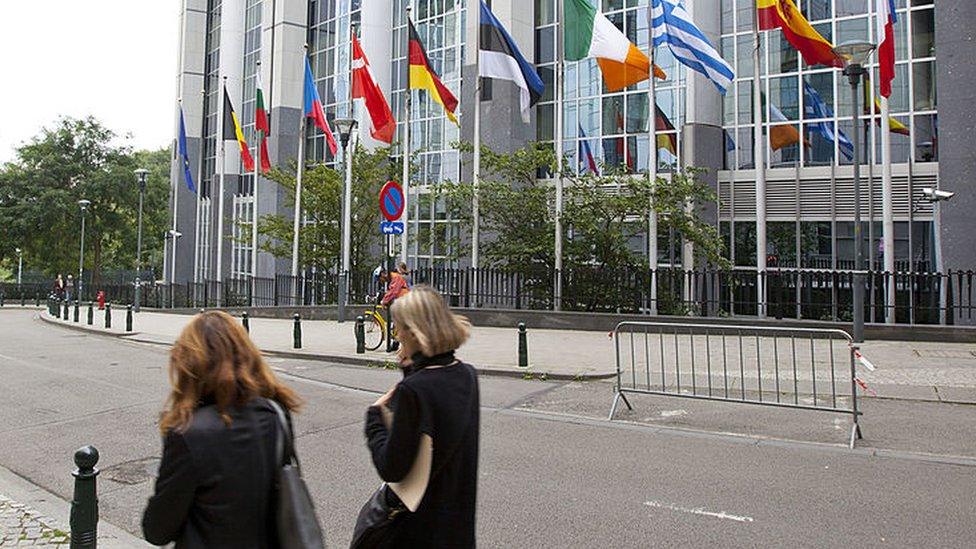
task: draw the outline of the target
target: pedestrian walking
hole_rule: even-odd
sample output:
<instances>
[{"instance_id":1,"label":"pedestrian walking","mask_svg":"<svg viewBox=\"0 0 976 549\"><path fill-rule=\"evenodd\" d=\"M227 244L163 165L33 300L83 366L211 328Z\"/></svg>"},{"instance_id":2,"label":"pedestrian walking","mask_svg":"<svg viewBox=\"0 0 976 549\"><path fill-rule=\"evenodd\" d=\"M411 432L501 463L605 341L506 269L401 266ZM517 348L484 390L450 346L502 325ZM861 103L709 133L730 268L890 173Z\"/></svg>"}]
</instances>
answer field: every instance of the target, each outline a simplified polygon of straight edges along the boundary
<instances>
[{"instance_id":1,"label":"pedestrian walking","mask_svg":"<svg viewBox=\"0 0 976 549\"><path fill-rule=\"evenodd\" d=\"M419 286L395 301L392 312L399 328L402 380L374 403L367 411L365 433L373 464L384 483L364 505L357 520L352 547L474 547L480 414L479 391L475 368L455 358L455 352L468 338L471 326L466 319L452 313L439 293L427 286Z\"/></svg>"},{"instance_id":2,"label":"pedestrian walking","mask_svg":"<svg viewBox=\"0 0 976 549\"><path fill-rule=\"evenodd\" d=\"M59 273L56 278L53 284L52 288L52 292L58 300L63 300L65 296L65 286L64 281L61 274Z\"/></svg>"},{"instance_id":3,"label":"pedestrian walking","mask_svg":"<svg viewBox=\"0 0 976 549\"><path fill-rule=\"evenodd\" d=\"M70 302L72 299L73 294L74 296L75 283L72 275L69 274L66 281L64 285L65 289L65 299Z\"/></svg>"},{"instance_id":4,"label":"pedestrian walking","mask_svg":"<svg viewBox=\"0 0 976 549\"><path fill-rule=\"evenodd\" d=\"M172 389L160 420L160 429L163 436L163 451L154 493L145 509L142 525L146 540L159 546L176 541L176 548L269 548L279 546L275 515L276 483L280 468L281 442L291 442L281 424L286 424L290 433L291 415L300 405L298 396L276 378L242 327L225 312L211 311L196 315L176 341L170 355L169 373Z\"/></svg>"}]
</instances>

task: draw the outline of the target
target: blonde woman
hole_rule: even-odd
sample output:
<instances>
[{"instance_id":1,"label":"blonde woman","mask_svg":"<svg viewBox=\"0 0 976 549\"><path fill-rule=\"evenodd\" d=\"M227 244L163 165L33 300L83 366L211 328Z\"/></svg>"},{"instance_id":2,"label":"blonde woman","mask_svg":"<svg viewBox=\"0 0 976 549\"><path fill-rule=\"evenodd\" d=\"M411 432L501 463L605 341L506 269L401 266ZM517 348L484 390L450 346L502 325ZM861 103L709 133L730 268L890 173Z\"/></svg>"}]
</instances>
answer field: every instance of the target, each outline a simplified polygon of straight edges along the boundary
<instances>
[{"instance_id":1,"label":"blonde woman","mask_svg":"<svg viewBox=\"0 0 976 549\"><path fill-rule=\"evenodd\" d=\"M352 547L473 547L475 543L475 526L480 414L479 392L475 369L455 358L454 352L469 338L470 326L466 319L452 313L439 293L429 287L419 286L394 302L392 313L398 328L403 379L367 410L365 432L374 465L380 477L386 482L362 510L357 524ZM383 507L383 512L371 514L377 507Z\"/></svg>"},{"instance_id":2,"label":"blonde woman","mask_svg":"<svg viewBox=\"0 0 976 549\"><path fill-rule=\"evenodd\" d=\"M278 469L276 443L280 433L277 406L284 410L290 424L290 413L299 407L299 399L293 391L278 381L240 324L226 313L214 311L197 315L183 331L171 351L169 370L172 389L160 421L160 429L164 438L162 458L154 492L142 517L145 539L158 546L176 541L176 548L268 548L277 546L272 491Z\"/></svg>"}]
</instances>

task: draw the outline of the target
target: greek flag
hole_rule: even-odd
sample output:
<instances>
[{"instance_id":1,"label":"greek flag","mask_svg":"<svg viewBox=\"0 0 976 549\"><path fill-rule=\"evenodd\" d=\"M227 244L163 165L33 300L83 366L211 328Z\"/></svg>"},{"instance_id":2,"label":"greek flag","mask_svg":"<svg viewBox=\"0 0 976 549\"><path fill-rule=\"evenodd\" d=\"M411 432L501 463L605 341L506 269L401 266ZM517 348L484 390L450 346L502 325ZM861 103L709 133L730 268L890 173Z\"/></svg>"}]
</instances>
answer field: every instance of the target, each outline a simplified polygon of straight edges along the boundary
<instances>
[{"instance_id":1,"label":"greek flag","mask_svg":"<svg viewBox=\"0 0 976 549\"><path fill-rule=\"evenodd\" d=\"M806 119L827 119L829 120L805 124L808 132L818 134L829 142L837 141L840 152L849 160L853 159L854 153L853 143L843 132L838 130L835 132L833 120L834 116L832 110L823 100L817 91L804 79L805 115Z\"/></svg>"},{"instance_id":2,"label":"greek flag","mask_svg":"<svg viewBox=\"0 0 976 549\"><path fill-rule=\"evenodd\" d=\"M703 75L714 83L720 92L724 95L735 76L732 68L713 47L708 39L694 23L680 0L653 0L652 9L652 26L653 48L666 43L675 56L682 64Z\"/></svg>"}]
</instances>

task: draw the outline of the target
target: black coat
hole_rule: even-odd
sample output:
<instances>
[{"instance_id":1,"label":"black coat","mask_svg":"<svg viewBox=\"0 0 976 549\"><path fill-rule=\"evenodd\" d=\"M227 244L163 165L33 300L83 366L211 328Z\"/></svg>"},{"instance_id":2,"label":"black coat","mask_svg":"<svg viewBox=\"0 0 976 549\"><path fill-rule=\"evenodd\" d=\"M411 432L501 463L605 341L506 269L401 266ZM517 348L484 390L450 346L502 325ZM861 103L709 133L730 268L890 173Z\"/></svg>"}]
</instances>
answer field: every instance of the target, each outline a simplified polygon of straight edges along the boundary
<instances>
[{"instance_id":1,"label":"black coat","mask_svg":"<svg viewBox=\"0 0 976 549\"><path fill-rule=\"evenodd\" d=\"M433 440L432 476L417 511L401 515L395 528L393 547L401 548L416 547L431 548L475 547L475 524L480 421L479 390L474 370L469 364L457 363L441 367L426 367L411 373L400 382L392 398L393 423L389 431L383 422L381 410L375 406L368 409L365 430L374 465L382 479L388 482L400 481L407 475L416 456L421 434L428 434ZM446 359L432 363L453 361L453 354L441 355Z\"/></svg>"},{"instance_id":2,"label":"black coat","mask_svg":"<svg viewBox=\"0 0 976 549\"><path fill-rule=\"evenodd\" d=\"M154 494L149 501L143 517L143 532L147 541L160 546L175 541L177 548L211 548L262 549L276 546L271 497L276 471L276 438L279 432L276 412L264 399L254 399L245 406L228 410L233 422L227 427L214 405L201 406L194 413L189 427L184 433L170 432L164 437L162 458Z\"/></svg>"}]
</instances>

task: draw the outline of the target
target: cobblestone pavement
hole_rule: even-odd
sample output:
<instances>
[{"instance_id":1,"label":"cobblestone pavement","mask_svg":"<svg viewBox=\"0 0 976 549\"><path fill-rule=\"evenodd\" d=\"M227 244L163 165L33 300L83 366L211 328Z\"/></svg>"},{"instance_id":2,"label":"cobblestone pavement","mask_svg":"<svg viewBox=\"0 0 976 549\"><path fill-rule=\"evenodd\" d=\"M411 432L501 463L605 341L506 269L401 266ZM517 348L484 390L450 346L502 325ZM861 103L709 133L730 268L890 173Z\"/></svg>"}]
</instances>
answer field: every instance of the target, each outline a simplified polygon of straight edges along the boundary
<instances>
[{"instance_id":1,"label":"cobblestone pavement","mask_svg":"<svg viewBox=\"0 0 976 549\"><path fill-rule=\"evenodd\" d=\"M68 533L54 526L51 519L42 515L33 509L10 499L0 493L0 547L40 546L49 547L68 547L70 541Z\"/></svg>"}]
</instances>

